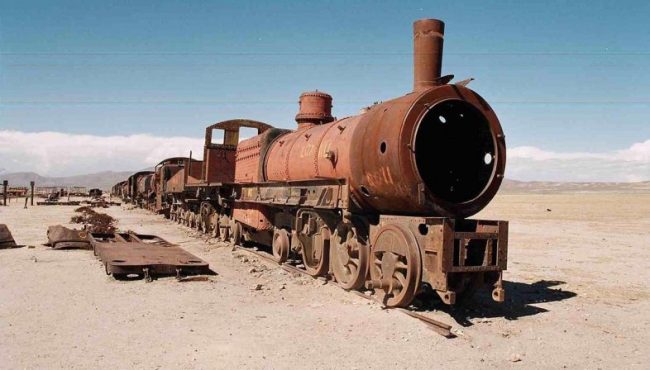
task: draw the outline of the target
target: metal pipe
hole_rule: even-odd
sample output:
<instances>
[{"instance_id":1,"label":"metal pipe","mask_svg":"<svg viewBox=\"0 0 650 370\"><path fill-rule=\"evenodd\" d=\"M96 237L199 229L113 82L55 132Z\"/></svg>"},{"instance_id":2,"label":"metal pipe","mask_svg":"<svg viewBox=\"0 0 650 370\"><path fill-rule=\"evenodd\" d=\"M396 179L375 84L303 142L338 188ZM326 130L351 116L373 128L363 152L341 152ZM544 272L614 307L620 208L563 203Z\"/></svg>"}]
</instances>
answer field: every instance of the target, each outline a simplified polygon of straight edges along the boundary
<instances>
[{"instance_id":1,"label":"metal pipe","mask_svg":"<svg viewBox=\"0 0 650 370\"><path fill-rule=\"evenodd\" d=\"M8 180L3 180L3 205L6 206L7 204L7 198L8 184Z\"/></svg>"},{"instance_id":2,"label":"metal pipe","mask_svg":"<svg viewBox=\"0 0 650 370\"><path fill-rule=\"evenodd\" d=\"M444 22L434 19L422 19L413 22L414 54L414 91L420 91L428 89L438 85L438 80L441 76L441 71L444 35Z\"/></svg>"}]
</instances>

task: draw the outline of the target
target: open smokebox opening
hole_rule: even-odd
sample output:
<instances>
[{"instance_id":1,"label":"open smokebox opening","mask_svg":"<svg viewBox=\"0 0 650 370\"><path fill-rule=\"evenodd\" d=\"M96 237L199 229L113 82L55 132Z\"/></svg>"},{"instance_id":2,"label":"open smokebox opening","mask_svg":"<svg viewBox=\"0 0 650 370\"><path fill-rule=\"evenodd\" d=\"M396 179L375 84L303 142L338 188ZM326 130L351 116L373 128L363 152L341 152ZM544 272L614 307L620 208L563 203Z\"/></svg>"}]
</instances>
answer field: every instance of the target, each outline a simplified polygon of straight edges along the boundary
<instances>
[{"instance_id":1,"label":"open smokebox opening","mask_svg":"<svg viewBox=\"0 0 650 370\"><path fill-rule=\"evenodd\" d=\"M494 142L488 121L481 112L469 103L459 100L447 100L436 105L427 112L419 124L415 140L415 155L416 165L423 182L434 196L443 200L454 203L462 203L470 200L480 195L490 181L495 163L496 155Z\"/></svg>"}]
</instances>

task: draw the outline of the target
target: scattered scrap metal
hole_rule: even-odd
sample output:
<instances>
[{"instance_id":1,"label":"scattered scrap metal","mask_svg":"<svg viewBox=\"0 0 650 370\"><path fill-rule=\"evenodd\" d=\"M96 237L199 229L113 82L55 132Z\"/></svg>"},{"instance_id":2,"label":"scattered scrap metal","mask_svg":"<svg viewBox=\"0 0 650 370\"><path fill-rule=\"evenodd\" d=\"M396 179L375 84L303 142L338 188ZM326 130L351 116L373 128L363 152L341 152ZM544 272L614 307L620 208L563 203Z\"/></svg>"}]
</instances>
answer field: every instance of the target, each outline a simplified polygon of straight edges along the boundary
<instances>
[{"instance_id":1,"label":"scattered scrap metal","mask_svg":"<svg viewBox=\"0 0 650 370\"><path fill-rule=\"evenodd\" d=\"M91 233L89 237L94 253L103 263L107 274L112 276L116 279L123 279L131 277L143 278L149 283L155 276L174 275L180 280L184 275L211 274L208 263L198 257L163 239L154 235L137 234L130 231L123 233Z\"/></svg>"},{"instance_id":2,"label":"scattered scrap metal","mask_svg":"<svg viewBox=\"0 0 650 370\"><path fill-rule=\"evenodd\" d=\"M94 199L86 200L82 201L81 204L88 205L89 207L98 208L107 208L110 206L120 206L121 204L120 202L116 202L108 200L101 198L92 198Z\"/></svg>"},{"instance_id":3,"label":"scattered scrap metal","mask_svg":"<svg viewBox=\"0 0 650 370\"><path fill-rule=\"evenodd\" d=\"M17 245L10 231L6 225L4 224L0 224L0 249L4 249L17 248L22 246Z\"/></svg>"},{"instance_id":4,"label":"scattered scrap metal","mask_svg":"<svg viewBox=\"0 0 650 370\"><path fill-rule=\"evenodd\" d=\"M55 249L92 249L88 236L88 232L84 230L69 229L60 225L56 225L52 226L49 226L47 232L48 241L47 245Z\"/></svg>"},{"instance_id":5,"label":"scattered scrap metal","mask_svg":"<svg viewBox=\"0 0 650 370\"><path fill-rule=\"evenodd\" d=\"M114 225L116 221L114 218L106 214L97 212L89 206L85 206L76 209L75 211L81 214L72 217L70 222L74 223L83 224L83 229L91 232L104 233L113 233L116 229Z\"/></svg>"}]
</instances>

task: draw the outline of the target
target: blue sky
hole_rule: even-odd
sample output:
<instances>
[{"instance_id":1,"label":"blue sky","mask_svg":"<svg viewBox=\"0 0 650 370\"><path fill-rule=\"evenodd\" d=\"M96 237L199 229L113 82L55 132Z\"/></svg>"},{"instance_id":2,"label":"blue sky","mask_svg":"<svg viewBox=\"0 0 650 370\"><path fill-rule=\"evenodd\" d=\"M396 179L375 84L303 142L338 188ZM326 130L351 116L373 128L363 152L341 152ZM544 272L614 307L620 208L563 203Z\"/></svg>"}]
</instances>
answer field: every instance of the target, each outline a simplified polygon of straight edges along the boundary
<instances>
[{"instance_id":1,"label":"blue sky","mask_svg":"<svg viewBox=\"0 0 650 370\"><path fill-rule=\"evenodd\" d=\"M503 124L509 147L531 147L554 153L615 153L650 139L650 27L647 21L650 5L641 1L402 1L389 2L347 1L292 2L200 1L0 1L0 129L32 133L51 131L73 134L183 136L201 138L203 128L213 122L236 117L254 118L280 127L293 128L299 93L317 88L333 95L335 116L355 115L361 107L408 92L412 85L412 21L421 18L439 18L446 22L443 74L455 74L457 79L477 78L470 86L490 102Z\"/></svg>"}]
</instances>

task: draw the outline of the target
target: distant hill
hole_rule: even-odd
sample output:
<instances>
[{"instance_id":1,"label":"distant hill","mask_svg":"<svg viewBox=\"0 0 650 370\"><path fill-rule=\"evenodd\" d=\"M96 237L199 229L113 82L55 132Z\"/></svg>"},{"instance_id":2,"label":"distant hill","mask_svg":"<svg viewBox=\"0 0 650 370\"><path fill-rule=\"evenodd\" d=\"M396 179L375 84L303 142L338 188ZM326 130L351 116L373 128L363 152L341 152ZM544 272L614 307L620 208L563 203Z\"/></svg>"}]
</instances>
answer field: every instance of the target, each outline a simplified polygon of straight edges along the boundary
<instances>
[{"instance_id":1,"label":"distant hill","mask_svg":"<svg viewBox=\"0 0 650 370\"><path fill-rule=\"evenodd\" d=\"M650 192L650 181L638 182L556 182L530 181L521 181L505 179L500 189L500 193L577 193L600 192L607 192L646 193Z\"/></svg>"},{"instance_id":2,"label":"distant hill","mask_svg":"<svg viewBox=\"0 0 650 370\"><path fill-rule=\"evenodd\" d=\"M35 186L83 186L89 188L98 188L108 190L115 184L126 179L126 178L137 171L125 171L121 172L106 171L91 174L63 177L52 177L42 176L36 173L32 172L0 173L0 180L9 180L9 186L29 186L30 181L35 181Z\"/></svg>"}]
</instances>

